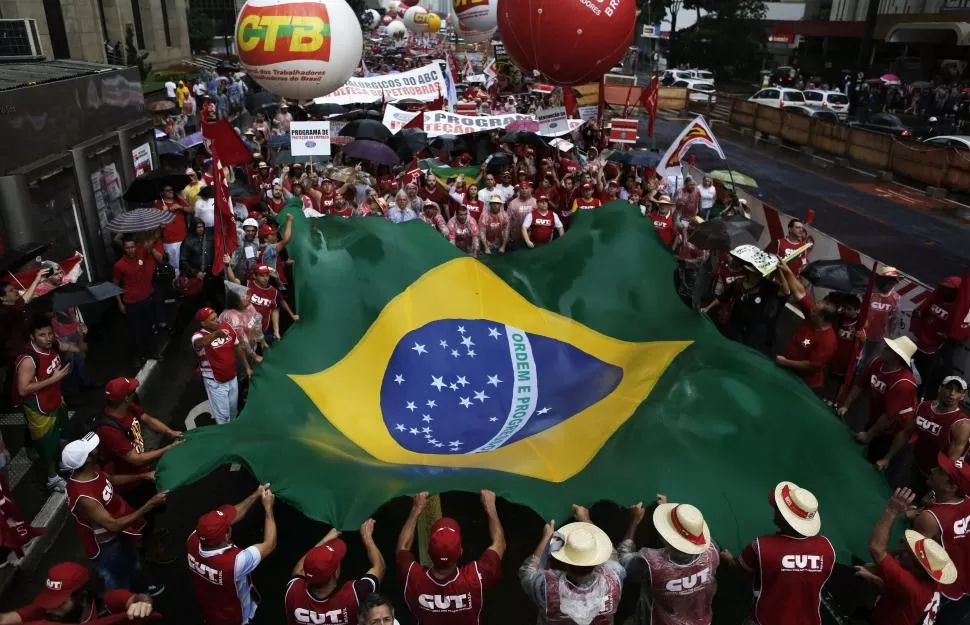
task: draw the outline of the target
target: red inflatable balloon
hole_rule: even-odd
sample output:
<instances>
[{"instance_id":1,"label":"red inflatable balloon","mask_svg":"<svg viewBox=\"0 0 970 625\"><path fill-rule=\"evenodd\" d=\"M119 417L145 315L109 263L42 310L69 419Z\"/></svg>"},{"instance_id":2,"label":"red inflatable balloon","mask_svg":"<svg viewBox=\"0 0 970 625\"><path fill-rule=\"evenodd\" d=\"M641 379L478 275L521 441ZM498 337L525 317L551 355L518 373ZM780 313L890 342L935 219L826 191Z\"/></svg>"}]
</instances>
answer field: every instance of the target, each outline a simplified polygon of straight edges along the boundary
<instances>
[{"instance_id":1,"label":"red inflatable balloon","mask_svg":"<svg viewBox=\"0 0 970 625\"><path fill-rule=\"evenodd\" d=\"M515 63L527 76L563 86L596 82L616 64L620 61L631 43L636 21L636 0L533 0L526 2L519 0L498 0L498 27L505 49Z\"/></svg>"},{"instance_id":2,"label":"red inflatable balloon","mask_svg":"<svg viewBox=\"0 0 970 625\"><path fill-rule=\"evenodd\" d=\"M409 8L418 4L419 0L399 0L400 4L405 6L405 7Z\"/></svg>"}]
</instances>

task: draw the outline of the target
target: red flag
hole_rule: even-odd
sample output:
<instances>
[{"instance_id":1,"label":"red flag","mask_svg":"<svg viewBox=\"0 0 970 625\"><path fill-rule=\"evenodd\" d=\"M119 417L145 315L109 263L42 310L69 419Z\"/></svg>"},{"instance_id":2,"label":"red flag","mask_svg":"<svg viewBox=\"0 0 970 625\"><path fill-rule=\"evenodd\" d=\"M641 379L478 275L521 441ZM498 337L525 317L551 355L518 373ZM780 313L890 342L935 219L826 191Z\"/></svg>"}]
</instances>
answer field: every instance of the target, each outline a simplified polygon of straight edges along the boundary
<instances>
[{"instance_id":1,"label":"red flag","mask_svg":"<svg viewBox=\"0 0 970 625\"><path fill-rule=\"evenodd\" d=\"M402 188L409 184L417 184L422 176L422 172L419 166L417 157L415 157L405 168L401 176Z\"/></svg>"},{"instance_id":2,"label":"red flag","mask_svg":"<svg viewBox=\"0 0 970 625\"><path fill-rule=\"evenodd\" d=\"M577 105L576 97L573 88L568 86L563 88L563 104L567 112L567 117L573 118L576 113Z\"/></svg>"},{"instance_id":3,"label":"red flag","mask_svg":"<svg viewBox=\"0 0 970 625\"><path fill-rule=\"evenodd\" d=\"M206 145L214 161L221 159L223 164L229 166L245 164L253 160L253 156L241 138L235 131L226 119L222 119L203 125L203 136L206 140ZM219 153L219 159L215 156Z\"/></svg>"},{"instance_id":4,"label":"red flag","mask_svg":"<svg viewBox=\"0 0 970 625\"><path fill-rule=\"evenodd\" d=\"M641 90L641 103L645 113L649 116L648 129L647 127L648 136L653 136L659 100L659 77L655 75L646 88Z\"/></svg>"},{"instance_id":5,"label":"red flag","mask_svg":"<svg viewBox=\"0 0 970 625\"><path fill-rule=\"evenodd\" d=\"M424 113L420 112L410 121L404 125L402 129L407 128L424 129Z\"/></svg>"},{"instance_id":6,"label":"red flag","mask_svg":"<svg viewBox=\"0 0 970 625\"><path fill-rule=\"evenodd\" d=\"M238 246L236 222L232 209L232 202L228 182L226 178L222 163L213 152L214 163L214 195L215 201L214 246L213 262L211 271L214 276L222 273L224 269L223 255L227 254L231 256ZM244 275L237 277L241 280L245 279Z\"/></svg>"},{"instance_id":7,"label":"red flag","mask_svg":"<svg viewBox=\"0 0 970 625\"><path fill-rule=\"evenodd\" d=\"M950 340L962 342L970 337L970 268L969 266L964 276L951 313L951 324L948 334Z\"/></svg>"}]
</instances>

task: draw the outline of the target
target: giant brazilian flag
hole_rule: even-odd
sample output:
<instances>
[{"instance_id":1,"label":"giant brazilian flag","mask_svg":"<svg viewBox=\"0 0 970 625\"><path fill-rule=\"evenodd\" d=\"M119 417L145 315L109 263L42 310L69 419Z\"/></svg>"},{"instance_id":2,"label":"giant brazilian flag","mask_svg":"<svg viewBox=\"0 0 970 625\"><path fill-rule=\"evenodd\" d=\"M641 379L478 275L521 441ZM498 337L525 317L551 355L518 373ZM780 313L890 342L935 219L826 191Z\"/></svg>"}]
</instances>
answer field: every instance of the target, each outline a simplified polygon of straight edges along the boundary
<instances>
[{"instance_id":1,"label":"giant brazilian flag","mask_svg":"<svg viewBox=\"0 0 970 625\"><path fill-rule=\"evenodd\" d=\"M306 219L292 204L285 209L295 215L290 254L295 261L296 301L301 318L256 370L246 408L234 423L189 431L187 442L164 455L158 476L164 489L200 478L219 464L239 462L307 515L343 529L354 528L385 501L402 494L490 488L510 500L530 506L544 518L567 519L571 504L610 499L626 506L665 492L671 500L693 503L705 513L714 536L723 545L737 549L759 534L773 531L769 494L776 482L788 479L812 490L820 500L823 533L833 541L841 558L861 554L889 491L880 476L865 462L846 429L801 382L753 351L723 339L707 319L684 307L672 285L674 260L637 209L618 202L577 216L567 236L546 246L479 261L462 254L423 222L396 225L381 219Z\"/></svg>"}]
</instances>

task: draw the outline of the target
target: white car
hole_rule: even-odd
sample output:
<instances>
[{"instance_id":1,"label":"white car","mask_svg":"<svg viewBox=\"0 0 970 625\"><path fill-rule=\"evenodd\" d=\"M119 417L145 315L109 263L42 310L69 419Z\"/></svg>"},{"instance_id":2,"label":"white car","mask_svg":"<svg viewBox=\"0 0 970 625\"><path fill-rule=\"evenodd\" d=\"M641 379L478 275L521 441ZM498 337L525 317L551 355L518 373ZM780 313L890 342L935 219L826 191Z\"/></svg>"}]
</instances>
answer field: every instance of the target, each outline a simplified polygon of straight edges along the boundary
<instances>
[{"instance_id":1,"label":"white car","mask_svg":"<svg viewBox=\"0 0 970 625\"><path fill-rule=\"evenodd\" d=\"M687 70L669 69L663 72L660 79L661 86L670 86L675 82L679 80L695 80L694 76Z\"/></svg>"},{"instance_id":2,"label":"white car","mask_svg":"<svg viewBox=\"0 0 970 625\"><path fill-rule=\"evenodd\" d=\"M688 100L694 102L700 102L716 104L716 90L714 84L703 80L679 80L673 83L672 87L684 87L688 89Z\"/></svg>"},{"instance_id":3,"label":"white car","mask_svg":"<svg viewBox=\"0 0 970 625\"><path fill-rule=\"evenodd\" d=\"M922 142L929 144L936 146L949 147L964 150L970 150L970 136L964 135L944 135L927 138Z\"/></svg>"},{"instance_id":4,"label":"white car","mask_svg":"<svg viewBox=\"0 0 970 625\"><path fill-rule=\"evenodd\" d=\"M804 90L802 93L807 104L817 106L831 110L837 114L840 118L847 118L849 110L849 98L844 94L837 91L813 90Z\"/></svg>"},{"instance_id":5,"label":"white car","mask_svg":"<svg viewBox=\"0 0 970 625\"><path fill-rule=\"evenodd\" d=\"M774 108L783 108L788 104L807 104L803 92L795 89L775 87L770 87L761 90L747 99L749 101Z\"/></svg>"},{"instance_id":6,"label":"white car","mask_svg":"<svg viewBox=\"0 0 970 625\"><path fill-rule=\"evenodd\" d=\"M687 73L691 74L695 80L713 83L714 81L714 73L708 70L698 69L688 69Z\"/></svg>"}]
</instances>

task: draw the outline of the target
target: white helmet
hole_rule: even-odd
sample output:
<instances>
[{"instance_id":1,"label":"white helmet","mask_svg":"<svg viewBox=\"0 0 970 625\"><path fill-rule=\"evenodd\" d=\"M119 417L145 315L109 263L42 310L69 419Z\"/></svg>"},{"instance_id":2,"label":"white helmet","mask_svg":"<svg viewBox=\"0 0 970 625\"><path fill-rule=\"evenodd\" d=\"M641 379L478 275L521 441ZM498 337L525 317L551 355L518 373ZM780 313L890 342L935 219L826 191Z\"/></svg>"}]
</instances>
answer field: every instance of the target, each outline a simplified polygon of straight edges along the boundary
<instances>
[{"instance_id":1,"label":"white helmet","mask_svg":"<svg viewBox=\"0 0 970 625\"><path fill-rule=\"evenodd\" d=\"M259 225L258 221L253 218L248 218L243 221L242 226L244 228L248 227L252 227L258 229Z\"/></svg>"}]
</instances>

